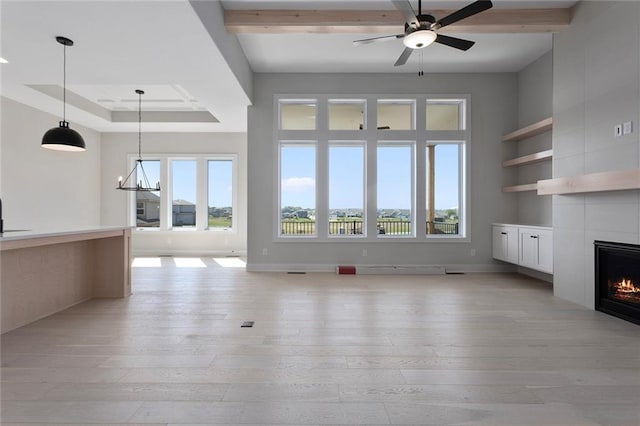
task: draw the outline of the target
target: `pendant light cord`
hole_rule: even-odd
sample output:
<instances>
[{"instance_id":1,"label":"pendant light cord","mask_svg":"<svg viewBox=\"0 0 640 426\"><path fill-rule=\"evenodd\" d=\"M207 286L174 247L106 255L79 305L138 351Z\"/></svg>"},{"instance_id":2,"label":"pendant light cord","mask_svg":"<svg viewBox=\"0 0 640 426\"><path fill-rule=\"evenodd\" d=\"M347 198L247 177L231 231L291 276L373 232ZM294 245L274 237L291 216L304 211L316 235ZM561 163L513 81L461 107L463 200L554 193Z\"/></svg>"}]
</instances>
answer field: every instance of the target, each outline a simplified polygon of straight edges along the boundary
<instances>
[{"instance_id":1,"label":"pendant light cord","mask_svg":"<svg viewBox=\"0 0 640 426\"><path fill-rule=\"evenodd\" d=\"M139 156L140 161L141 159L141 97L142 93L138 93L139 97L139 115L138 119L139 123L139 129L138 134L139 138L139 152L138 150Z\"/></svg>"},{"instance_id":2,"label":"pendant light cord","mask_svg":"<svg viewBox=\"0 0 640 426\"><path fill-rule=\"evenodd\" d=\"M66 54L67 46L68 45L64 44L63 55L63 121L66 121Z\"/></svg>"}]
</instances>

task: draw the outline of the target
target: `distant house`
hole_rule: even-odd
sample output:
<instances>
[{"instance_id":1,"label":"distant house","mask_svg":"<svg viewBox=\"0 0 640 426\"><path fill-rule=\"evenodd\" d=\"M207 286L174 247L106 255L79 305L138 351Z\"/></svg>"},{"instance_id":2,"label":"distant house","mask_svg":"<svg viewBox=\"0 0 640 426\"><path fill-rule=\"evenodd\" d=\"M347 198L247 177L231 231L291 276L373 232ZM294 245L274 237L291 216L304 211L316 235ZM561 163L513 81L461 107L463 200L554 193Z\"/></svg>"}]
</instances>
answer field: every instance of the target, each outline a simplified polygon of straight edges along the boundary
<instances>
[{"instance_id":1,"label":"distant house","mask_svg":"<svg viewBox=\"0 0 640 426\"><path fill-rule=\"evenodd\" d=\"M136 217L138 226L147 226L151 224L159 222L160 204L160 196L152 192L136 192Z\"/></svg>"},{"instance_id":2,"label":"distant house","mask_svg":"<svg viewBox=\"0 0 640 426\"><path fill-rule=\"evenodd\" d=\"M172 222L173 226L195 226L196 222L196 208L195 204L186 200L178 199L173 201L172 206Z\"/></svg>"}]
</instances>

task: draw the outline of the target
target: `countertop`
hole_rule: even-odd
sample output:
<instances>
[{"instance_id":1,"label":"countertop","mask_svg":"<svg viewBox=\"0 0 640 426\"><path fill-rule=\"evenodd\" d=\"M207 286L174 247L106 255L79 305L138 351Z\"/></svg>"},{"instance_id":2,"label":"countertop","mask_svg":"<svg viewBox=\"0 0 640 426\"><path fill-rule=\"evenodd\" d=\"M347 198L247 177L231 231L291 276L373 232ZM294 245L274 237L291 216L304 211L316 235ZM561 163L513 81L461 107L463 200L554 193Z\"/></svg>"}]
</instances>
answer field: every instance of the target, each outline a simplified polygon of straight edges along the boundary
<instances>
[{"instance_id":1,"label":"countertop","mask_svg":"<svg viewBox=\"0 0 640 426\"><path fill-rule=\"evenodd\" d=\"M33 246L43 245L67 242L116 236L122 235L124 231L134 228L130 226L99 226L88 228L49 231L35 230L28 230L12 232L6 232L0 235L0 248L3 250Z\"/></svg>"},{"instance_id":2,"label":"countertop","mask_svg":"<svg viewBox=\"0 0 640 426\"><path fill-rule=\"evenodd\" d=\"M552 226L548 225L547 226L543 225L538 225L522 224L518 224L498 223L492 223L493 226L497 226L516 227L520 227L544 229L548 230L552 229Z\"/></svg>"}]
</instances>

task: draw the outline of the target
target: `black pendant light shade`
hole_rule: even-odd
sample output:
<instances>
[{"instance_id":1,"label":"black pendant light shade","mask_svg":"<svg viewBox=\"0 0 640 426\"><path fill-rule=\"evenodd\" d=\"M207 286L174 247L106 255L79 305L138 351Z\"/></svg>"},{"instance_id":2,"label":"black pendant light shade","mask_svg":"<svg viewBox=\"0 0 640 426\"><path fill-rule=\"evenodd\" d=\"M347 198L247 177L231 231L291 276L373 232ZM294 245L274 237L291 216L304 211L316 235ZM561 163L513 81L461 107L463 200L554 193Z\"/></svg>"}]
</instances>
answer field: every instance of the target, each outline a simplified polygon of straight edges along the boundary
<instances>
[{"instance_id":1,"label":"black pendant light shade","mask_svg":"<svg viewBox=\"0 0 640 426\"><path fill-rule=\"evenodd\" d=\"M59 121L59 127L53 128L47 131L44 135L42 141L42 146L50 149L66 151L82 151L86 150L86 145L81 135L76 131L70 128L69 127L69 123L65 121Z\"/></svg>"},{"instance_id":2,"label":"black pendant light shade","mask_svg":"<svg viewBox=\"0 0 640 426\"><path fill-rule=\"evenodd\" d=\"M73 41L65 37L59 36L55 40L64 46L63 89L63 120L59 122L59 127L52 128L45 133L42 139L42 147L55 150L70 151L86 151L86 145L81 135L75 130L69 128L69 124L66 120L66 50L67 46L73 46Z\"/></svg>"}]
</instances>

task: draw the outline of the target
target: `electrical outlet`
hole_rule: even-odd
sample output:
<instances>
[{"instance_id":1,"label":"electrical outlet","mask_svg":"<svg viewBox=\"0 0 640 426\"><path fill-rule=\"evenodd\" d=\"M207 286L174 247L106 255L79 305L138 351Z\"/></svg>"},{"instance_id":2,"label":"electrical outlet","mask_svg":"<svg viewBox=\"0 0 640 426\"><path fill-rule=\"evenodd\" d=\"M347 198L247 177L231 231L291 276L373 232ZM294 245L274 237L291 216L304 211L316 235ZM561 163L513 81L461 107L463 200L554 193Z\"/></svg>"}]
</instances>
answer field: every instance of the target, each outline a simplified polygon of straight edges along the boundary
<instances>
[{"instance_id":1,"label":"electrical outlet","mask_svg":"<svg viewBox=\"0 0 640 426\"><path fill-rule=\"evenodd\" d=\"M367 257L368 253L367 249L363 249L362 254L363 257Z\"/></svg>"},{"instance_id":2,"label":"electrical outlet","mask_svg":"<svg viewBox=\"0 0 640 426\"><path fill-rule=\"evenodd\" d=\"M476 250L477 249L474 248L470 249L470 256L476 256Z\"/></svg>"},{"instance_id":3,"label":"electrical outlet","mask_svg":"<svg viewBox=\"0 0 640 426\"><path fill-rule=\"evenodd\" d=\"M623 131L622 124L619 124L614 126L614 137L619 137L623 135Z\"/></svg>"},{"instance_id":4,"label":"electrical outlet","mask_svg":"<svg viewBox=\"0 0 640 426\"><path fill-rule=\"evenodd\" d=\"M632 121L627 121L629 122L624 122L622 126L623 127L622 131L623 135L631 134L633 130Z\"/></svg>"},{"instance_id":5,"label":"electrical outlet","mask_svg":"<svg viewBox=\"0 0 640 426\"><path fill-rule=\"evenodd\" d=\"M263 248L262 251L262 256L266 256L268 255L268 251L267 248Z\"/></svg>"}]
</instances>

